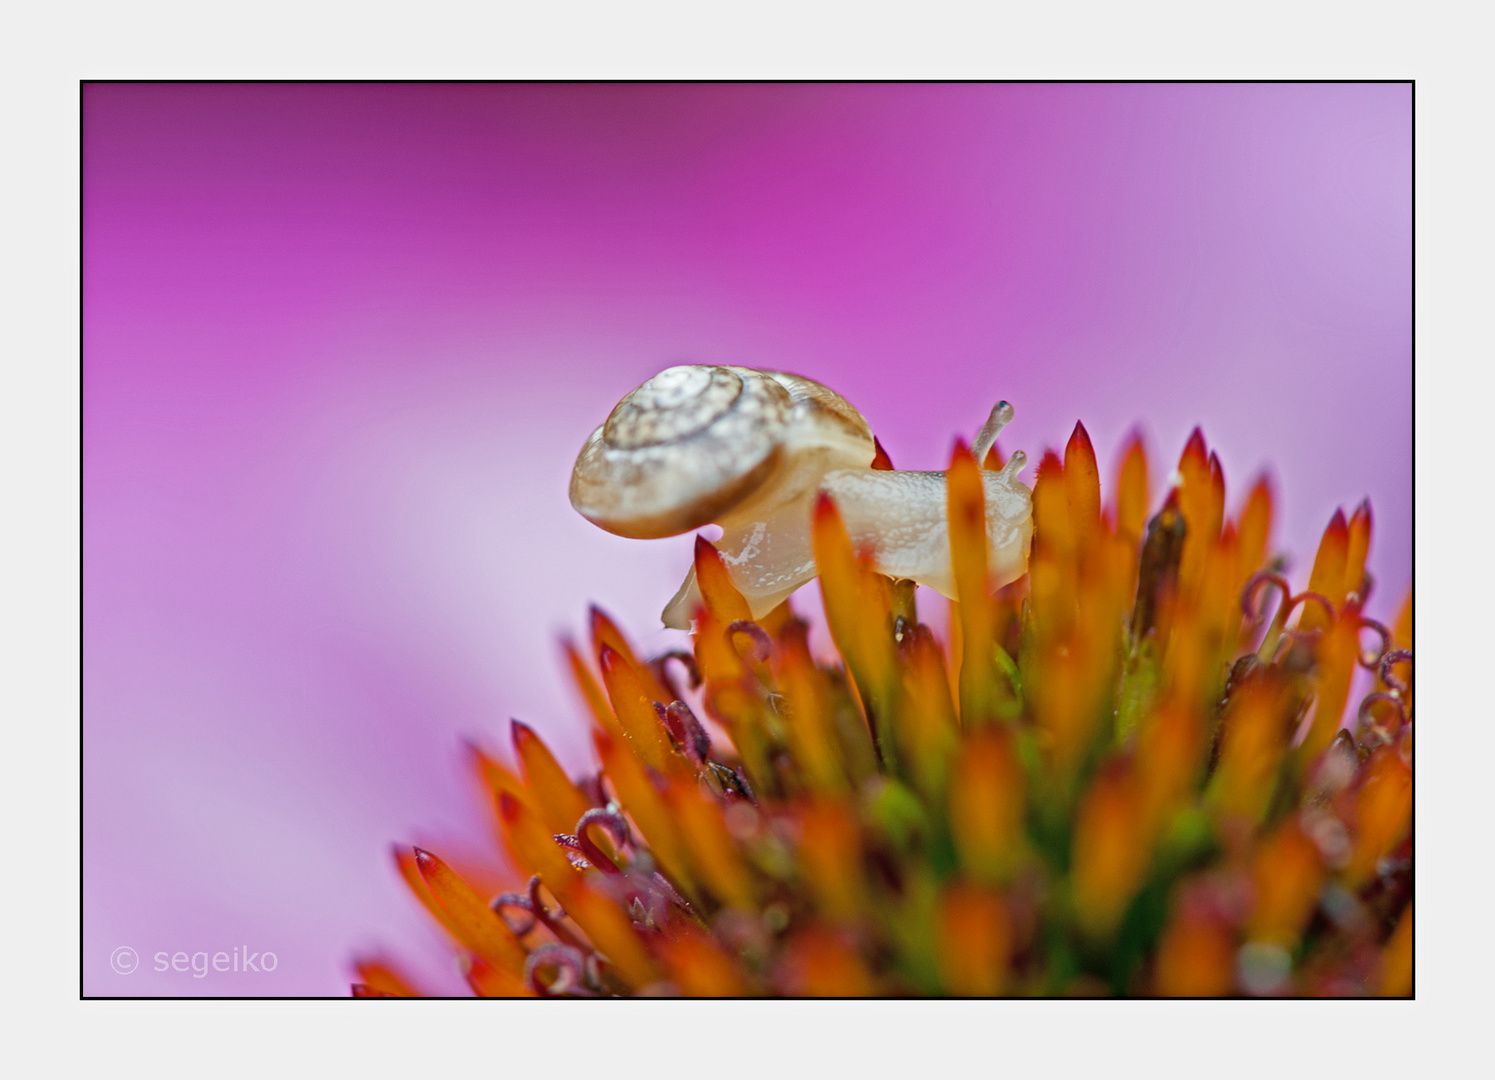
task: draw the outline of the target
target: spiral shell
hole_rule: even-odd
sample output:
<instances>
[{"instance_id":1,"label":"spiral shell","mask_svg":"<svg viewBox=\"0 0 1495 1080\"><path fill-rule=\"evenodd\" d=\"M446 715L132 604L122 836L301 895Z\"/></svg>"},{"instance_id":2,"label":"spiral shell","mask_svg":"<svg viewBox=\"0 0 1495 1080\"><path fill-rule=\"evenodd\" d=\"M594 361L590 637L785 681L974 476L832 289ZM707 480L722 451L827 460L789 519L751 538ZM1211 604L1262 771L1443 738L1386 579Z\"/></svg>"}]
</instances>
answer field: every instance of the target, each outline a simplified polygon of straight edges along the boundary
<instances>
[{"instance_id":1,"label":"spiral shell","mask_svg":"<svg viewBox=\"0 0 1495 1080\"><path fill-rule=\"evenodd\" d=\"M836 448L836 457L872 458L871 432L856 410L826 387L802 377L736 367L691 365L667 368L627 395L583 445L571 477L570 498L577 512L611 533L634 538L654 538L678 534L724 518L734 509L797 470L785 467L788 458L825 442Z\"/></svg>"}]
</instances>

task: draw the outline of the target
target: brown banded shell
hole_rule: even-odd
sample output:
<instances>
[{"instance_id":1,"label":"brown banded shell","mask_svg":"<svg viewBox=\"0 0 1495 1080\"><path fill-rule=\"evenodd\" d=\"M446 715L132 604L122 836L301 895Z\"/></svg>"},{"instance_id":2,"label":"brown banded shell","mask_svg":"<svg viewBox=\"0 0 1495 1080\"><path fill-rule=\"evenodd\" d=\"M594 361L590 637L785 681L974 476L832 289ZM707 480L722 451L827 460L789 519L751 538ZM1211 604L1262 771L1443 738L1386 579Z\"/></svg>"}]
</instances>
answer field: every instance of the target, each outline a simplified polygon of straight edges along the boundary
<instances>
[{"instance_id":1,"label":"brown banded shell","mask_svg":"<svg viewBox=\"0 0 1495 1080\"><path fill-rule=\"evenodd\" d=\"M624 398L583 446L573 471L569 497L577 512L611 533L636 538L671 536L707 524L756 490L773 472L781 452L781 435L794 406L789 390L779 382L747 368L677 365L658 374Z\"/></svg>"}]
</instances>

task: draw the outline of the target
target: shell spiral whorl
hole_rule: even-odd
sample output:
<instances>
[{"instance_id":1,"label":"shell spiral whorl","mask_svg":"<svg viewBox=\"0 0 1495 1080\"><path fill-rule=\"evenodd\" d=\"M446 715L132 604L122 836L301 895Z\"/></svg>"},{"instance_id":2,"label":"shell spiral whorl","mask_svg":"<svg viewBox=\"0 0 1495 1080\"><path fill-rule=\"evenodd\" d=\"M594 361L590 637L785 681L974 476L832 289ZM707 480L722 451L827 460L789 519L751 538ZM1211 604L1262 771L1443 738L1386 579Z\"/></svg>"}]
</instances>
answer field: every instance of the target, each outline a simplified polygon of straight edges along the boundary
<instances>
[{"instance_id":1,"label":"shell spiral whorl","mask_svg":"<svg viewBox=\"0 0 1495 1080\"><path fill-rule=\"evenodd\" d=\"M673 535L703 525L762 483L777 461L781 435L794 404L788 391L773 379L746 368L679 366L665 369L625 397L587 441L578 458L571 485L571 502L582 515L618 535L645 538Z\"/></svg>"},{"instance_id":2,"label":"shell spiral whorl","mask_svg":"<svg viewBox=\"0 0 1495 1080\"><path fill-rule=\"evenodd\" d=\"M678 441L695 434L726 413L742 397L743 379L726 367L676 366L661 372L627 395L614 409L603 426L603 438L611 448L632 449Z\"/></svg>"}]
</instances>

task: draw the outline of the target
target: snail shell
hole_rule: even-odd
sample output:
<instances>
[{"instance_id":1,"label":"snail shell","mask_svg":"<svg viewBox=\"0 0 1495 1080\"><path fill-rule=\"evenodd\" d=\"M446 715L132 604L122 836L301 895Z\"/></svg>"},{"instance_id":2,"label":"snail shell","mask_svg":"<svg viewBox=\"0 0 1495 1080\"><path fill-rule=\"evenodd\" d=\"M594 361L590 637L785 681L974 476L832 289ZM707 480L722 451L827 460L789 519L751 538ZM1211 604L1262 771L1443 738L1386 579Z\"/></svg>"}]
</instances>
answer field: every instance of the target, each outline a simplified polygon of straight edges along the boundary
<instances>
[{"instance_id":1,"label":"snail shell","mask_svg":"<svg viewBox=\"0 0 1495 1080\"><path fill-rule=\"evenodd\" d=\"M876 451L868 425L852 406L825 386L799 376L726 366L677 366L666 369L626 396L584 444L573 471L569 496L577 512L611 533L634 538L655 538L676 535L748 510L766 510L790 498L832 468L869 465Z\"/></svg>"},{"instance_id":2,"label":"snail shell","mask_svg":"<svg viewBox=\"0 0 1495 1080\"><path fill-rule=\"evenodd\" d=\"M876 448L867 423L848 402L823 385L800 376L734 367L682 366L666 369L625 397L585 443L573 471L570 493L574 508L610 533L637 538L669 537L715 521L724 530L716 548L755 618L761 617L816 574L810 524L815 495L823 489L835 499L854 546L872 553L878 569L890 576L912 580L953 597L945 473L871 470ZM1018 451L1000 471L984 471L989 567L995 585L1024 574L1032 528L1030 491L1016 479L1026 460ZM692 569L661 617L666 626L684 629L701 601ZM975 442L982 454L1013 413L1009 404L1000 402Z\"/></svg>"}]
</instances>

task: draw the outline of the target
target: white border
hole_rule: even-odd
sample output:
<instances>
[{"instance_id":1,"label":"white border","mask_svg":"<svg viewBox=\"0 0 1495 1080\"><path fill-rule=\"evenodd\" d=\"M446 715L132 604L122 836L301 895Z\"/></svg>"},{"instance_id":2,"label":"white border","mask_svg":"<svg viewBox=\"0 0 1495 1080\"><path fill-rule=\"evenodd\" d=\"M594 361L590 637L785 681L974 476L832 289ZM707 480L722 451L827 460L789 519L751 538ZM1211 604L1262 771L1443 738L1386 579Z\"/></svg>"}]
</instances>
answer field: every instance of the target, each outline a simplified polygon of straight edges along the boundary
<instances>
[{"instance_id":1,"label":"white border","mask_svg":"<svg viewBox=\"0 0 1495 1080\"><path fill-rule=\"evenodd\" d=\"M477 1066L503 1075L605 1071L659 1076L690 1069L730 1077L823 1069L891 1076L963 1065L985 1073L1038 1064L1063 1077L1085 1069L1224 1075L1328 1072L1385 1075L1440 1059L1487 1058L1476 1042L1493 970L1483 911L1489 902L1488 778L1489 692L1476 698L1472 679L1489 668L1487 619L1476 625L1490 579L1488 454L1476 453L1489 402L1490 180L1486 35L1454 14L1471 6L1308 2L995 5L854 3L631 3L345 4L279 0L238 6L195 2L30 5L8 17L4 59L6 345L0 417L6 499L4 614L0 666L9 735L0 788L8 827L4 1007L21 1046L74 1065L157 1072L424 1075ZM469 1003L431 1003L391 1013L372 1003L77 1002L78 79L83 78L693 78L1409 78L1417 81L1417 437L1419 714L1431 719L1419 756L1417 999L1416 1003L718 1003L482 1009Z\"/></svg>"}]
</instances>

